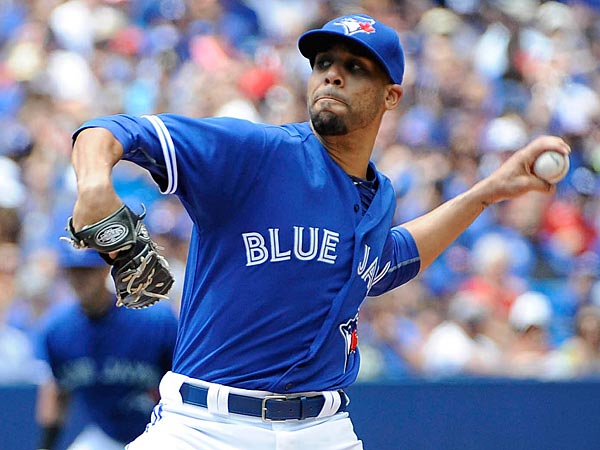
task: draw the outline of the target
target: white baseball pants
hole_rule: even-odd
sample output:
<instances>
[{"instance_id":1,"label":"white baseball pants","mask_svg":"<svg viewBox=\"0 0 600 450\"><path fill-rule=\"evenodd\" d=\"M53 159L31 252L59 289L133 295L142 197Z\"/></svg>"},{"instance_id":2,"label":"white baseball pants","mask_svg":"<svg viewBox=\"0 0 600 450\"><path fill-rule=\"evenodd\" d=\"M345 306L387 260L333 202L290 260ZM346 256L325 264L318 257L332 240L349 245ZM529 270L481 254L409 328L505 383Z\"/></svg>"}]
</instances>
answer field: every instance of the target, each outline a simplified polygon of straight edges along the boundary
<instances>
[{"instance_id":1,"label":"white baseball pants","mask_svg":"<svg viewBox=\"0 0 600 450\"><path fill-rule=\"evenodd\" d=\"M217 405L206 408L183 403L179 389L184 382L204 387L219 386L170 372L163 377L160 386L161 400L152 413L152 418L144 433L126 447L126 450L317 450L363 450L363 445L354 432L352 423L347 412L342 412L326 417L276 422L267 422L259 418L228 413L219 409ZM224 387L226 392L249 396L262 397L271 393L260 391L253 391Z\"/></svg>"}]
</instances>

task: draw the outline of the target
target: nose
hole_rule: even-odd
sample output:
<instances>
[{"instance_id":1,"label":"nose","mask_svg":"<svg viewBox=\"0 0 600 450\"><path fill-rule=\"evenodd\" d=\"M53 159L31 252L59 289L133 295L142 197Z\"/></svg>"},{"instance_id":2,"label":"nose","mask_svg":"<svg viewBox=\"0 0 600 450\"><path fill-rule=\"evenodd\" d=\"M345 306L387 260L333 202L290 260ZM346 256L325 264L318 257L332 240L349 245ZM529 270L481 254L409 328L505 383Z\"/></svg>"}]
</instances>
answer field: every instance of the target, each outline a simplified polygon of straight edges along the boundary
<instances>
[{"instance_id":1,"label":"nose","mask_svg":"<svg viewBox=\"0 0 600 450\"><path fill-rule=\"evenodd\" d=\"M332 84L338 86L343 86L343 77L341 71L336 64L332 64L328 69L325 75L325 84Z\"/></svg>"}]
</instances>

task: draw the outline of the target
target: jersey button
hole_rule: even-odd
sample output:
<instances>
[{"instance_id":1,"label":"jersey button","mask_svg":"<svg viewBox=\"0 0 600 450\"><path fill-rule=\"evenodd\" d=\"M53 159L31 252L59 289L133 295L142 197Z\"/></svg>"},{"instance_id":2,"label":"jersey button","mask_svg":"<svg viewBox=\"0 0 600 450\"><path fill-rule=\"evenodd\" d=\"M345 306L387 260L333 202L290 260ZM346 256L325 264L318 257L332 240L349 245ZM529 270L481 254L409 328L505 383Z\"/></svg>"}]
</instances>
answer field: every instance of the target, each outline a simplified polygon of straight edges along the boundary
<instances>
[{"instance_id":1,"label":"jersey button","mask_svg":"<svg viewBox=\"0 0 600 450\"><path fill-rule=\"evenodd\" d=\"M293 386L293 384L291 383L289 383L285 385L284 389L287 391L289 391Z\"/></svg>"},{"instance_id":2,"label":"jersey button","mask_svg":"<svg viewBox=\"0 0 600 450\"><path fill-rule=\"evenodd\" d=\"M354 206L354 210L355 212L359 212L360 207L358 206L360 205L356 204Z\"/></svg>"}]
</instances>

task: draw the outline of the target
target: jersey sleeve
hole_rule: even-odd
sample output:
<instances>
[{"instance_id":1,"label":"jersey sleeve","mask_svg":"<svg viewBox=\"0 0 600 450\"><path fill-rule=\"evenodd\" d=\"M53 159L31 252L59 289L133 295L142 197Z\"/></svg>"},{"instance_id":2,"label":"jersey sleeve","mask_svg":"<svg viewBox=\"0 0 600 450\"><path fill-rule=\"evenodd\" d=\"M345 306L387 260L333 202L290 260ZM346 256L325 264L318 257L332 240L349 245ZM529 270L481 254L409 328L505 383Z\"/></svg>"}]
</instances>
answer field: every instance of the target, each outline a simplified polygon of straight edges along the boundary
<instances>
[{"instance_id":1,"label":"jersey sleeve","mask_svg":"<svg viewBox=\"0 0 600 450\"><path fill-rule=\"evenodd\" d=\"M218 216L223 205L232 205L241 194L251 188L253 179L257 174L267 148L264 127L245 120L221 117L217 118L193 118L172 114L160 114L145 116L116 115L96 118L83 124L73 135L73 140L84 128L101 127L109 130L122 145L124 150L123 159L130 161L148 170L163 194L176 194L192 209L200 213L205 212L205 217Z\"/></svg>"},{"instance_id":2,"label":"jersey sleeve","mask_svg":"<svg viewBox=\"0 0 600 450\"><path fill-rule=\"evenodd\" d=\"M382 254L381 260L383 265L389 262L390 266L385 275L376 283L371 288L369 292L369 296L377 296L389 291L404 284L412 279L419 273L420 267L420 258L416 244L411 234L403 227L398 226L391 229L388 235Z\"/></svg>"}]
</instances>

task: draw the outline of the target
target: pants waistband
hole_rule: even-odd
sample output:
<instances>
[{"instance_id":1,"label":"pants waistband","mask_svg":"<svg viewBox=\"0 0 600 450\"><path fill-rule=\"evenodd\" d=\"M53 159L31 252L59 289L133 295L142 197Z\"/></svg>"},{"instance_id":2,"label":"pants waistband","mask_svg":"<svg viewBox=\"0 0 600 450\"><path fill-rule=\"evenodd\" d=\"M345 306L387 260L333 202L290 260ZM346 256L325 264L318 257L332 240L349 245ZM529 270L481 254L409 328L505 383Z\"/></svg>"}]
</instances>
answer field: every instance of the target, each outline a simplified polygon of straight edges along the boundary
<instances>
[{"instance_id":1,"label":"pants waistband","mask_svg":"<svg viewBox=\"0 0 600 450\"><path fill-rule=\"evenodd\" d=\"M327 417L346 410L348 403L347 396L342 390L336 391L329 391L313 395L267 395L261 398L246 396L232 393L220 386L203 387L184 382L179 389L183 402L187 404L208 408L209 410L218 414L226 414L231 413L260 418L265 421L302 420L308 418Z\"/></svg>"}]
</instances>

